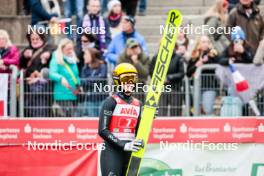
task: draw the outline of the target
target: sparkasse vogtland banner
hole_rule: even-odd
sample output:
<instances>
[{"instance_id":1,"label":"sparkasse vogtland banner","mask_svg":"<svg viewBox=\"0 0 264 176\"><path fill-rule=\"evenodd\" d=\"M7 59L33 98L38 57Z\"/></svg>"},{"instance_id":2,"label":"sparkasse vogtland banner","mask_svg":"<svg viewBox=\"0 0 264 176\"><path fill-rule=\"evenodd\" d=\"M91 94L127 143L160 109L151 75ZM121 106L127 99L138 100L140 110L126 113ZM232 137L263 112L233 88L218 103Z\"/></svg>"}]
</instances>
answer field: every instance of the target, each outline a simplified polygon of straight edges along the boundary
<instances>
[{"instance_id":1,"label":"sparkasse vogtland banner","mask_svg":"<svg viewBox=\"0 0 264 176\"><path fill-rule=\"evenodd\" d=\"M264 118L259 118L249 117L247 118L171 118L170 119L160 118L155 119L150 136L150 138L144 158L142 162L140 173L141 176L264 176ZM81 118L71 119L61 118L43 119L39 118L25 119L10 119L0 119L0 175L9 175L32 176L37 174L43 176L49 171L49 175L65 175L74 174L79 176L94 175L100 175L99 164L99 155L102 142L101 138L97 135L98 127L98 118L89 119ZM72 146L68 145L72 142ZM66 148L62 148L66 144Z\"/></svg>"}]
</instances>

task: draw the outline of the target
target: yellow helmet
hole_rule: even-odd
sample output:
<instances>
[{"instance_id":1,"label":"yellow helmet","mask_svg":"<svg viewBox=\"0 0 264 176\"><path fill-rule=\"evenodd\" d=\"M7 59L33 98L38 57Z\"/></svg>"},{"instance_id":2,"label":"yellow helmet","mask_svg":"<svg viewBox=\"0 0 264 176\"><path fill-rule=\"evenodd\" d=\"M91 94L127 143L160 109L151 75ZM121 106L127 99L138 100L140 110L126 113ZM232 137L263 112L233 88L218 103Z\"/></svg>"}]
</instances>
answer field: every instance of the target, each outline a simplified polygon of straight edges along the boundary
<instances>
[{"instance_id":1,"label":"yellow helmet","mask_svg":"<svg viewBox=\"0 0 264 176\"><path fill-rule=\"evenodd\" d=\"M138 73L136 69L132 64L126 63L121 63L116 66L113 72L113 80L115 85L120 85L122 83L128 83L129 81L133 81L131 82L136 83L138 79Z\"/></svg>"}]
</instances>

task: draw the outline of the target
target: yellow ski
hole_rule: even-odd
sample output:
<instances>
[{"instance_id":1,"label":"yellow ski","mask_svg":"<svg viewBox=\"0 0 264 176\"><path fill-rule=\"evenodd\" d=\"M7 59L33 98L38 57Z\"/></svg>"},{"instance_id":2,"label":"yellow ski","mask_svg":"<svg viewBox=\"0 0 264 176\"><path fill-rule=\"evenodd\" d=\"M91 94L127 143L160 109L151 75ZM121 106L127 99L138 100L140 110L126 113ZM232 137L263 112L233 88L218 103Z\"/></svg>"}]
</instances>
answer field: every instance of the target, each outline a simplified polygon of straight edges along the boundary
<instances>
[{"instance_id":1,"label":"yellow ski","mask_svg":"<svg viewBox=\"0 0 264 176\"><path fill-rule=\"evenodd\" d=\"M165 28L162 39L157 58L154 70L152 77L148 94L147 94L145 103L143 108L142 115L136 139L143 139L145 143L144 147L137 152L132 152L128 168L125 176L137 176L139 173L141 161L143 157L148 139L149 138L149 134L151 130L152 124L156 110L167 73L175 45L178 33L179 26L180 26L182 21L182 17L181 13L177 10L171 10L166 21Z\"/></svg>"}]
</instances>

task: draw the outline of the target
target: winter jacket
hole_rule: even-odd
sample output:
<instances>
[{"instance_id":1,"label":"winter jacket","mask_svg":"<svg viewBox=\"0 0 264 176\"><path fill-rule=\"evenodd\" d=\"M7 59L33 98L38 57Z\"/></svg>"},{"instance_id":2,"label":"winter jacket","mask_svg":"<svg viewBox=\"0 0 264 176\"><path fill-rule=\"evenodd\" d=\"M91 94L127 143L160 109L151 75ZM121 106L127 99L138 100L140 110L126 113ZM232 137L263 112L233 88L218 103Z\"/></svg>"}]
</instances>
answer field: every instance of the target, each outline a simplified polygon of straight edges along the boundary
<instances>
[{"instance_id":1,"label":"winter jacket","mask_svg":"<svg viewBox=\"0 0 264 176\"><path fill-rule=\"evenodd\" d=\"M107 48L111 40L111 35L108 22L107 21L103 16L98 15L94 15L86 14L83 19L82 23L82 27L89 32L90 32L93 34L95 34L96 33L99 44L99 49L102 51Z\"/></svg>"},{"instance_id":2,"label":"winter jacket","mask_svg":"<svg viewBox=\"0 0 264 176\"><path fill-rule=\"evenodd\" d=\"M53 13L49 14L44 8L42 5L41 1L39 0L30 0L30 4L31 14L32 12L31 17L31 25L36 25L38 22L43 21L48 21L53 17L58 17L59 14L55 13Z\"/></svg>"},{"instance_id":3,"label":"winter jacket","mask_svg":"<svg viewBox=\"0 0 264 176\"><path fill-rule=\"evenodd\" d=\"M228 65L229 63L230 56L231 57L237 58L236 59L234 62L235 63L248 63L248 64L253 62L253 53L251 47L247 45L244 45L244 53L240 54L239 53L235 53L233 50L234 45L232 43L227 49L225 53L224 57L222 57L219 61L220 64L223 65Z\"/></svg>"},{"instance_id":4,"label":"winter jacket","mask_svg":"<svg viewBox=\"0 0 264 176\"><path fill-rule=\"evenodd\" d=\"M117 64L122 63L130 63L130 64L134 65L138 72L138 76L140 84L141 83L146 83L149 74L149 70L150 60L148 57L145 53L141 53L138 57L139 61L137 64L134 64L130 57L126 55L125 51L122 53L121 53L118 59Z\"/></svg>"},{"instance_id":5,"label":"winter jacket","mask_svg":"<svg viewBox=\"0 0 264 176\"><path fill-rule=\"evenodd\" d=\"M223 34L216 33L212 34L206 34L209 36L210 40L214 47L218 52L221 56L223 53L227 48L230 44L230 42L226 35L225 35L223 30L222 29ZM210 17L205 18L205 25L208 25L208 28L213 28L217 29L217 28L221 29L221 28L225 27L223 23L221 21L219 17L214 16L210 16Z\"/></svg>"},{"instance_id":6,"label":"winter jacket","mask_svg":"<svg viewBox=\"0 0 264 176\"><path fill-rule=\"evenodd\" d=\"M26 48L22 52L20 57L19 64L20 68L25 69L25 78L30 77L31 74L36 71L40 72L44 67L48 68L50 59L51 59L51 56L50 57L48 60L49 61L45 64L42 64L40 56L45 52L49 52L52 56L52 53L53 49L55 48L49 45L44 45L42 51L40 53L39 52L35 58L32 62L30 66L28 68L28 62L32 59L30 58L25 58L24 55L25 50L30 49L34 50L33 51L33 55L32 53L33 56L36 51L37 53L39 49L34 49L31 47L30 46Z\"/></svg>"},{"instance_id":7,"label":"winter jacket","mask_svg":"<svg viewBox=\"0 0 264 176\"><path fill-rule=\"evenodd\" d=\"M73 90L75 90L78 85L80 85L79 71L78 70L77 64L71 64L64 61L64 63L68 65L74 75L75 79L77 79L77 84L75 84L74 79L64 65L57 63L57 60L55 52L54 51L49 67L49 76L52 81L54 81L54 89L53 93L54 100L77 100L77 99L76 95L73 94ZM64 77L66 79L71 87L71 90L67 88L61 84L61 79Z\"/></svg>"},{"instance_id":8,"label":"winter jacket","mask_svg":"<svg viewBox=\"0 0 264 176\"><path fill-rule=\"evenodd\" d=\"M85 100L88 101L96 101L101 100L107 96L109 94L101 92L95 90L95 85L104 87L107 83L107 65L104 63L103 63L97 68L92 68L88 66L90 65L84 65L84 66L81 71L81 86L82 86L86 96L85 95Z\"/></svg>"},{"instance_id":9,"label":"winter jacket","mask_svg":"<svg viewBox=\"0 0 264 176\"><path fill-rule=\"evenodd\" d=\"M1 61L2 59L5 66L15 65L17 66L19 62L19 51L17 47L16 46L12 46L6 49L0 49L0 59ZM10 73L10 70L1 70L0 68L0 73Z\"/></svg>"},{"instance_id":10,"label":"winter jacket","mask_svg":"<svg viewBox=\"0 0 264 176\"><path fill-rule=\"evenodd\" d=\"M139 43L143 50L143 52L147 54L148 55L146 42L145 41L144 37L137 32L134 32L130 34L125 34L124 32L120 32L122 33L116 35L112 40L108 47L107 53L106 56L106 60L111 63L115 65L117 61L119 54L123 52L126 46L126 42L128 38L135 38Z\"/></svg>"},{"instance_id":11,"label":"winter jacket","mask_svg":"<svg viewBox=\"0 0 264 176\"><path fill-rule=\"evenodd\" d=\"M232 9L232 10L229 15L228 18L227 26L232 27L239 26L242 28L246 35L246 39L252 47L253 51L254 56L255 54L260 41L263 39L264 31L264 22L259 9L253 2L252 6L253 10L252 14L248 17L244 8L241 4L240 2L239 4L237 4L236 8Z\"/></svg>"},{"instance_id":12,"label":"winter jacket","mask_svg":"<svg viewBox=\"0 0 264 176\"><path fill-rule=\"evenodd\" d=\"M211 89L209 88L214 88L218 86L218 82L215 77L216 76L210 76L215 74L215 71L213 70L204 70L203 72L202 70L202 75L203 75L201 80L201 84L202 88ZM187 68L187 73L186 73L188 77L193 77L197 68L196 64L199 60L199 58L191 58L189 61ZM218 64L220 58L218 56L212 57L208 56L208 61L206 62L203 63L205 64ZM193 84L192 80L191 83L192 84Z\"/></svg>"},{"instance_id":13,"label":"winter jacket","mask_svg":"<svg viewBox=\"0 0 264 176\"><path fill-rule=\"evenodd\" d=\"M167 80L166 84L171 85L173 89L174 88L178 86L176 85L180 85L179 83L181 82L184 76L184 69L183 62L184 58L181 56L175 53L173 53L170 64L168 70L167 76ZM155 66L156 61L157 59L157 55L155 55L152 60L151 63L150 68L150 72L151 76L152 76Z\"/></svg>"}]
</instances>

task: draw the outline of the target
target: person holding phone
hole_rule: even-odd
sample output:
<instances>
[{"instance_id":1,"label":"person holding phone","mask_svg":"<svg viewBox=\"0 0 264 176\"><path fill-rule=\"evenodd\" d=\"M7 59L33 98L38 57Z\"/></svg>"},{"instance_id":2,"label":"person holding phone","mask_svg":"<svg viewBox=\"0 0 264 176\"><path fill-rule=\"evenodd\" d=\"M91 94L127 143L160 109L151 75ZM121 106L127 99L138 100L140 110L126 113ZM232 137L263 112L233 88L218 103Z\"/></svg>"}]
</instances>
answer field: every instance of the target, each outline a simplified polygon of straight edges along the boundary
<instances>
[{"instance_id":1,"label":"person holding phone","mask_svg":"<svg viewBox=\"0 0 264 176\"><path fill-rule=\"evenodd\" d=\"M247 42L245 33L240 26L236 26L232 32L231 35L231 40L232 42L225 52L224 57L220 60L220 64L225 65L236 63L240 63L249 64L253 62L253 53L252 48L248 42Z\"/></svg>"}]
</instances>

